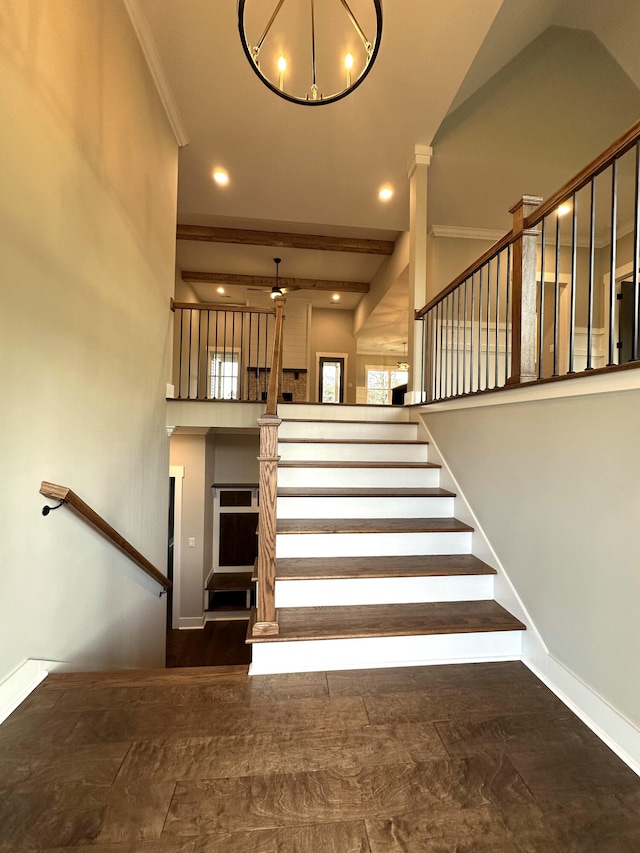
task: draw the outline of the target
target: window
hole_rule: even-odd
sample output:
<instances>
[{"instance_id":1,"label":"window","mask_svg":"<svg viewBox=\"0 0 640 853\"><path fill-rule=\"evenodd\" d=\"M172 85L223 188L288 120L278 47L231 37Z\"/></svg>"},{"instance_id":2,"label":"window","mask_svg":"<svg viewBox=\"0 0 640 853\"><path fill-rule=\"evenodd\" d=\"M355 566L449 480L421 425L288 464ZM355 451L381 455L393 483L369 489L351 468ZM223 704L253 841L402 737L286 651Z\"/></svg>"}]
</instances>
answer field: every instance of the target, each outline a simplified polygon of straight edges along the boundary
<instances>
[{"instance_id":1,"label":"window","mask_svg":"<svg viewBox=\"0 0 640 853\"><path fill-rule=\"evenodd\" d=\"M408 371L398 370L390 367L366 366L367 403L385 405L391 404L392 400L392 390L397 387L408 384Z\"/></svg>"},{"instance_id":2,"label":"window","mask_svg":"<svg viewBox=\"0 0 640 853\"><path fill-rule=\"evenodd\" d=\"M220 352L209 350L210 398L215 399L238 399L239 356L238 351L226 351Z\"/></svg>"}]
</instances>

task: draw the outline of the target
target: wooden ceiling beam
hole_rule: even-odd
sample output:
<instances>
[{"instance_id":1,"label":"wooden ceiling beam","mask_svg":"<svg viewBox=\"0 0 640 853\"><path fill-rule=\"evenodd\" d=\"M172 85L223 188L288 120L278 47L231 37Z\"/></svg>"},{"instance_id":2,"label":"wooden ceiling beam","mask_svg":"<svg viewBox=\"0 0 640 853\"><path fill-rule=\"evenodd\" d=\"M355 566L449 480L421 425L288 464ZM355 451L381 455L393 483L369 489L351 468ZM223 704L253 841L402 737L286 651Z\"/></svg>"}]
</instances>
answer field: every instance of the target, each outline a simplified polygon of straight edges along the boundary
<instances>
[{"instance_id":1,"label":"wooden ceiling beam","mask_svg":"<svg viewBox=\"0 0 640 853\"><path fill-rule=\"evenodd\" d=\"M198 282L234 286L272 288L276 283L276 277L268 276L254 276L213 272L191 271L184 271L180 274L184 282ZM370 285L366 282L340 281L317 279L292 278L280 276L278 280L281 287L309 290L334 292L357 293L369 293Z\"/></svg>"},{"instance_id":2,"label":"wooden ceiling beam","mask_svg":"<svg viewBox=\"0 0 640 853\"><path fill-rule=\"evenodd\" d=\"M393 241L358 238L339 237L251 230L177 224L177 240L184 240L264 246L279 248L289 248L344 252L351 252L378 255L392 255L395 245Z\"/></svg>"}]
</instances>

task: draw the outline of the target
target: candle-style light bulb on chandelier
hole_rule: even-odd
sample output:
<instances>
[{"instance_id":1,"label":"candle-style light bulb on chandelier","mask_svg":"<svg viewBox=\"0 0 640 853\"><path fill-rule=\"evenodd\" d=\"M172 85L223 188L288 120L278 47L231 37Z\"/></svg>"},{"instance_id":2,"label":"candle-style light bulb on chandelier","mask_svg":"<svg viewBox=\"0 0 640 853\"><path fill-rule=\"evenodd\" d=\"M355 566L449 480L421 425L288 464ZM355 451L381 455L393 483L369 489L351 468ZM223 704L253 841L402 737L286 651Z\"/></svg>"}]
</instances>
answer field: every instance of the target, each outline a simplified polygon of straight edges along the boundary
<instances>
[{"instance_id":1,"label":"candle-style light bulb on chandelier","mask_svg":"<svg viewBox=\"0 0 640 853\"><path fill-rule=\"evenodd\" d=\"M238 0L238 24L242 46L252 68L265 85L276 94L290 102L312 106L332 103L345 97L360 85L371 70L379 50L382 32L382 13L381 0L323 0L317 4L314 0L272 0L273 10L269 16L271 4L261 0Z\"/></svg>"}]
</instances>

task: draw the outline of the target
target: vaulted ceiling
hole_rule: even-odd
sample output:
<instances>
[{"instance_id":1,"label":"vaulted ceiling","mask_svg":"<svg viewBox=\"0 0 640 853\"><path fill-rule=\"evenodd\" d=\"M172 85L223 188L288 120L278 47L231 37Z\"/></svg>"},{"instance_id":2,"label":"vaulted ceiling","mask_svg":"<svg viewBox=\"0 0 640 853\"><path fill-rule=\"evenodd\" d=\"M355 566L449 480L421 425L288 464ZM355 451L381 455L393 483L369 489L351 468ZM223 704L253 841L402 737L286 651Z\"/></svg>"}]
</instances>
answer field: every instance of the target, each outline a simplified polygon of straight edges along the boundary
<instances>
[{"instance_id":1,"label":"vaulted ceiling","mask_svg":"<svg viewBox=\"0 0 640 853\"><path fill-rule=\"evenodd\" d=\"M434 153L430 170L429 223L438 226L508 230L508 206L523 193L548 194L603 148L640 114L640 4L635 0L446 0L383 0L384 25L379 57L367 79L351 96L334 104L311 108L284 102L260 83L244 56L238 34L235 0L125 0L183 143L180 153L178 222L190 225L390 241L409 227L408 167L415 145L433 145ZM180 270L266 277L274 274L273 256L282 257L281 275L299 280L370 282L385 261L385 255L238 242L178 241L177 261ZM332 299L328 289L298 290L292 297L326 307ZM223 298L260 300L262 294L230 284ZM211 281L193 284L200 299L220 300ZM227 169L231 182L219 188L210 177L217 166ZM393 199L383 204L376 195L382 183L394 187ZM353 309L361 295L342 293L341 308ZM590 114L586 106L591 98L597 106ZM591 67L594 79L583 79ZM406 293L406 281L397 290Z\"/></svg>"}]
</instances>

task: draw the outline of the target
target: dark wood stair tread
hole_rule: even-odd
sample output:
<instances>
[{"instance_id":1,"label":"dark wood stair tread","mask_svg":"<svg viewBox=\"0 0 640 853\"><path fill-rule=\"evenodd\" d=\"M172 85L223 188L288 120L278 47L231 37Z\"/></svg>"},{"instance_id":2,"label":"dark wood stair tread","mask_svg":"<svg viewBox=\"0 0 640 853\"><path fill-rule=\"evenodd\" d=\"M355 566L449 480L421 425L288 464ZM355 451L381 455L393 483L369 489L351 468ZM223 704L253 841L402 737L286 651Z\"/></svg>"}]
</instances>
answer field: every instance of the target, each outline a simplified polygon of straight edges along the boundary
<instances>
[{"instance_id":1,"label":"dark wood stair tread","mask_svg":"<svg viewBox=\"0 0 640 853\"><path fill-rule=\"evenodd\" d=\"M374 497L445 497L455 497L455 493L441 488L374 488L370 487L356 488L330 487L282 487L277 490L278 497L359 497L365 498Z\"/></svg>"},{"instance_id":2,"label":"dark wood stair tread","mask_svg":"<svg viewBox=\"0 0 640 853\"><path fill-rule=\"evenodd\" d=\"M351 468L386 469L438 469L442 467L439 464L426 462L389 462L362 460L363 461L309 460L288 460L278 462L278 468Z\"/></svg>"},{"instance_id":3,"label":"dark wood stair tread","mask_svg":"<svg viewBox=\"0 0 640 853\"><path fill-rule=\"evenodd\" d=\"M261 637L251 637L251 630L255 614L249 624L248 642L278 642L290 640L311 640L426 635L523 630L526 626L493 600L474 601L330 607L284 608L278 610L279 634Z\"/></svg>"},{"instance_id":4,"label":"dark wood stair tread","mask_svg":"<svg viewBox=\"0 0 640 853\"><path fill-rule=\"evenodd\" d=\"M390 425L416 425L416 421L398 420L391 420L343 419L319 418L315 419L311 418L284 418L283 423L303 423L326 424L339 424Z\"/></svg>"},{"instance_id":5,"label":"dark wood stair tread","mask_svg":"<svg viewBox=\"0 0 640 853\"><path fill-rule=\"evenodd\" d=\"M252 589L255 582L253 579L253 572L215 572L211 577L206 586L206 590L211 591L244 591Z\"/></svg>"},{"instance_id":6,"label":"dark wood stair tread","mask_svg":"<svg viewBox=\"0 0 640 853\"><path fill-rule=\"evenodd\" d=\"M276 560L276 578L284 580L378 578L395 577L496 575L496 570L471 554L462 555L408 556L293 558L281 558Z\"/></svg>"},{"instance_id":7,"label":"dark wood stair tread","mask_svg":"<svg viewBox=\"0 0 640 853\"><path fill-rule=\"evenodd\" d=\"M333 439L315 438L279 438L278 443L290 444L294 443L307 444L325 444L370 445L392 445L428 446L429 442L421 440L363 439L346 439L337 438Z\"/></svg>"},{"instance_id":8,"label":"dark wood stair tread","mask_svg":"<svg viewBox=\"0 0 640 853\"><path fill-rule=\"evenodd\" d=\"M429 518L423 519L399 518L313 519L282 519L277 521L276 534L318 534L357 533L413 533L466 532L473 531L472 527L454 518Z\"/></svg>"}]
</instances>

